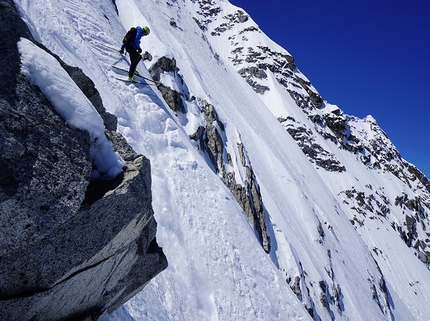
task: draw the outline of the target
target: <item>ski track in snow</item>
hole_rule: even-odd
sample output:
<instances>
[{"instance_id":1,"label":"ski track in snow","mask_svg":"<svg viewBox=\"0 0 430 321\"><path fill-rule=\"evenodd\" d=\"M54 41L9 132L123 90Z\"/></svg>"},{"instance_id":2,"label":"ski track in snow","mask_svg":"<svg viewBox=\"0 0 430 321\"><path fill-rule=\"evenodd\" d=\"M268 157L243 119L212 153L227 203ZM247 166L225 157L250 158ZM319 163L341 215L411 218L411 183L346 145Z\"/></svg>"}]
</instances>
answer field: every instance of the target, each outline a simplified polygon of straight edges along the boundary
<instances>
[{"instance_id":1,"label":"ski track in snow","mask_svg":"<svg viewBox=\"0 0 430 321\"><path fill-rule=\"evenodd\" d=\"M274 116L287 108L294 117L303 122L309 121L296 107L289 96L280 90L260 99L226 61L213 59L213 48L209 48L190 12L195 12L199 4L194 1L160 3L154 0L144 2L116 0L119 16L110 0L81 1L15 0L34 37L67 63L81 68L94 82L101 95L106 109L118 117L118 129L137 152L145 155L151 162L153 207L158 225L157 240L168 258L169 267L146 286L144 290L111 316L105 315L102 320L311 320L310 316L284 279L286 275L291 277L300 276L303 301L314 303L314 313L325 321L333 317L345 320L425 320L430 313L430 288L428 271L410 251L397 252L403 245L399 238L392 240L393 235L389 222L385 223L386 232L381 232L378 223L357 231L350 223L346 205L338 203L331 191L341 191L361 184L354 179L362 169L351 170L351 175L337 180L338 173L317 172ZM267 228L272 240L272 251L268 256L264 253L240 207L188 138L200 122L198 106L188 103L188 115L175 115L165 103L154 84L138 85L118 81L115 77L125 77L126 73L110 68L115 65L128 69L128 59L117 52L124 33L130 26L150 25L151 35L142 39L142 48L152 53L155 61L162 56L174 57L191 95L204 99L213 104L229 135L227 145L232 150L241 137L257 176L271 225ZM384 302L384 293L378 288L376 295L386 310L382 312L372 296L372 284L379 285L381 268L393 302ZM335 296L337 285L342 289L337 307L331 301L330 312L319 303L322 294ZM348 167L354 169L357 162L345 151L338 155ZM379 269L371 254L373 242L385 251L378 258ZM137 70L144 76L150 78L147 68L152 64L140 62ZM229 47L220 39L214 46L221 53L229 53ZM236 9L226 1L215 1L228 13ZM171 29L168 24L172 17L182 29ZM324 294L320 284L325 284L328 289ZM384 185L375 180L374 188ZM329 143L320 142L330 150ZM272 86L279 86L272 78ZM278 103L281 96L283 104Z\"/></svg>"}]
</instances>

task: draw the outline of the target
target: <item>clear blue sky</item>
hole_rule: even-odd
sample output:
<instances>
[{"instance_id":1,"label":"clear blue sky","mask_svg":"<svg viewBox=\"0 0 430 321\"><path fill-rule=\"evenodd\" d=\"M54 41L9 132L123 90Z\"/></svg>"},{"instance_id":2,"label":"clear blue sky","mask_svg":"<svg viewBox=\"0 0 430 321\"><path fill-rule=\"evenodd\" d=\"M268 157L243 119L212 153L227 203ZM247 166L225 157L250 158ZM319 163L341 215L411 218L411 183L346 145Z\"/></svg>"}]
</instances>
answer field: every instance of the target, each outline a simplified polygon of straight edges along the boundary
<instances>
[{"instance_id":1,"label":"clear blue sky","mask_svg":"<svg viewBox=\"0 0 430 321\"><path fill-rule=\"evenodd\" d=\"M430 180L430 0L297 0L293 1L283 0L262 1L248 0L230 0L231 3L245 10L268 36L292 54L298 67L309 79L325 100L337 105L347 114L362 118L369 114L373 116L400 152L403 158L416 165Z\"/></svg>"}]
</instances>

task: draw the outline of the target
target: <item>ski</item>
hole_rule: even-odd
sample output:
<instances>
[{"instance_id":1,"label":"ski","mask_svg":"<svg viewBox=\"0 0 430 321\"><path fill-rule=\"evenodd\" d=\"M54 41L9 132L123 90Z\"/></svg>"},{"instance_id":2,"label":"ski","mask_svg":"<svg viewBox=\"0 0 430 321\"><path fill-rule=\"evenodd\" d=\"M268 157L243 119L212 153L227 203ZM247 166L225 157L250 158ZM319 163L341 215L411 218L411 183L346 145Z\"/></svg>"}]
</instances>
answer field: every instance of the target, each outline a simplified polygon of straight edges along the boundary
<instances>
[{"instance_id":1,"label":"ski","mask_svg":"<svg viewBox=\"0 0 430 321\"><path fill-rule=\"evenodd\" d=\"M138 75L134 75L136 76L151 82L153 82L153 83L158 85L161 84L161 83L148 78L143 76L139 74L136 74ZM125 69L117 66L116 65L112 65L113 68L124 72L128 73L128 70Z\"/></svg>"},{"instance_id":2,"label":"ski","mask_svg":"<svg viewBox=\"0 0 430 321\"><path fill-rule=\"evenodd\" d=\"M116 79L127 83L134 84L148 85L148 86L150 85L145 82L138 81L134 80L135 81L130 81L127 79L116 77L115 77Z\"/></svg>"},{"instance_id":3,"label":"ski","mask_svg":"<svg viewBox=\"0 0 430 321\"><path fill-rule=\"evenodd\" d=\"M122 71L128 73L128 70L125 69L117 66L116 65L112 65L112 68ZM142 76L139 75L134 75L140 77Z\"/></svg>"}]
</instances>

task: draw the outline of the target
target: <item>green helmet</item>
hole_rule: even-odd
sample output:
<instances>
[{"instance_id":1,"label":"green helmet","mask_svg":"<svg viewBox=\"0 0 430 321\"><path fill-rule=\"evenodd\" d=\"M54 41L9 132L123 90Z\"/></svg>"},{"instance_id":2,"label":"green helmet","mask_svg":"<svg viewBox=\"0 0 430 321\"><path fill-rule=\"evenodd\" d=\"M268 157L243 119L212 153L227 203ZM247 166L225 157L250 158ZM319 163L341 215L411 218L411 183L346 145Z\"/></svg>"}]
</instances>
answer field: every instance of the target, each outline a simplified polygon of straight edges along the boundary
<instances>
[{"instance_id":1,"label":"green helmet","mask_svg":"<svg viewBox=\"0 0 430 321\"><path fill-rule=\"evenodd\" d=\"M142 28L146 35L149 35L150 34L150 30L148 26L145 26Z\"/></svg>"}]
</instances>

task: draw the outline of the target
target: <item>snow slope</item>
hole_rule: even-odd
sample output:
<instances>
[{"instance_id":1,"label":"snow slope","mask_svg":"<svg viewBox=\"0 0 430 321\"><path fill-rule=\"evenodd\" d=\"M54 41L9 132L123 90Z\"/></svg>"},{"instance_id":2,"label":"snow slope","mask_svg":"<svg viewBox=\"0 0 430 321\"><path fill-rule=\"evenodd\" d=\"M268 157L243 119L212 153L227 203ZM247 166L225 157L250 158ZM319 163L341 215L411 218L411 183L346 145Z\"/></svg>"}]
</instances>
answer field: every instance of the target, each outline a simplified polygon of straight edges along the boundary
<instances>
[{"instance_id":1,"label":"snow slope","mask_svg":"<svg viewBox=\"0 0 430 321\"><path fill-rule=\"evenodd\" d=\"M238 8L223 0L199 1L115 0L116 6L109 0L77 1L55 0L14 0L34 37L69 64L79 67L93 80L107 110L118 117L119 130L135 150L151 159L153 186L153 205L158 226L157 240L169 260L169 267L148 284L145 289L113 315L104 315L104 320L312 320L425 320L430 313L430 272L396 234L389 219L367 220L364 227L351 224L355 216L347 202L352 202L343 192L353 186L358 190L378 190L387 197L404 193L414 194L412 189L388 172L370 170L358 163L355 156L316 136L316 140L335 155L348 170L343 173L325 171L311 163L277 118L289 116L311 127L310 121L271 73L263 82L272 90L259 95L237 72L239 68L229 59L232 37L251 27L259 28L249 17L242 25L234 25L219 37L211 37L211 31L223 17L235 14ZM225 147L233 157L230 166L238 168L237 144L243 144L259 184L266 211L267 228L271 241L271 253L265 253L240 207L195 142L189 138L204 121L201 111L201 99L212 104L225 127ZM110 66L128 67L127 59L117 52L126 29L136 25L149 25L152 34L142 39L142 47L153 55L154 61L163 56L175 59L184 83L166 72L160 81L188 94L185 113L175 113L167 105L155 85L133 85L117 80L126 74ZM288 53L268 39L261 31L241 37L247 46L263 46ZM37 83L41 86L50 79L65 87L55 67L46 63L46 76ZM150 61L137 66L140 73L149 78ZM195 21L209 18L205 12L213 14L204 31ZM400 225L403 218L393 205L391 212ZM363 129L370 121L356 120L357 132ZM25 58L27 48L23 47L23 61L30 69L32 60ZM335 108L325 102L323 113ZM296 70L301 79L308 81L306 77ZM303 87L294 89L305 95ZM73 101L74 94L69 104L85 104ZM244 178L237 171L237 181Z\"/></svg>"}]
</instances>

